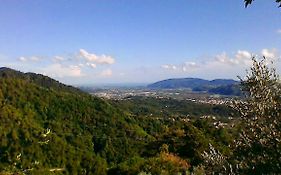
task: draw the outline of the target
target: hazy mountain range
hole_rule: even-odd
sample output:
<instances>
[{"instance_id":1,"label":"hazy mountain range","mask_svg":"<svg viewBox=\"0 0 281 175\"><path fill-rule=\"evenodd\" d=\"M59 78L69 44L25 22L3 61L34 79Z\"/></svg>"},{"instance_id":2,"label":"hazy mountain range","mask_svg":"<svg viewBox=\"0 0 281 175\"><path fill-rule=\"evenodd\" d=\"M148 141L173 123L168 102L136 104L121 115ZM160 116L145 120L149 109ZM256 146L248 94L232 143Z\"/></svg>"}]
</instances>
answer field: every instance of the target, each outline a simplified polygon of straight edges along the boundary
<instances>
[{"instance_id":1,"label":"hazy mountain range","mask_svg":"<svg viewBox=\"0 0 281 175\"><path fill-rule=\"evenodd\" d=\"M176 79L168 79L156 82L152 84L150 84L146 87L153 89L189 89L193 91L200 92L205 92L218 94L225 95L240 95L241 93L239 86L239 82L232 79L220 79L208 80L196 78L178 78Z\"/></svg>"}]
</instances>

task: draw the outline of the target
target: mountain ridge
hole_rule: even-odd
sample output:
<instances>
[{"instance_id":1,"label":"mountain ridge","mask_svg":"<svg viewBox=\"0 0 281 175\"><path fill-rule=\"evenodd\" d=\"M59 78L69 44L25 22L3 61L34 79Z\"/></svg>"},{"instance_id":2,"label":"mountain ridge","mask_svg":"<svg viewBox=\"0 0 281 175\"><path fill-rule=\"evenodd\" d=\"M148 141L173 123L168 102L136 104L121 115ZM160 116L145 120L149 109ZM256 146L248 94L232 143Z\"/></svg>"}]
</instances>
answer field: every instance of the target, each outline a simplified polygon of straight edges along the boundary
<instances>
[{"instance_id":1,"label":"mountain ridge","mask_svg":"<svg viewBox=\"0 0 281 175\"><path fill-rule=\"evenodd\" d=\"M196 92L205 92L218 94L225 95L241 95L241 92L239 88L239 81L236 81L232 79L217 79L209 80L198 78L169 78L171 79L167 79L156 82L148 85L147 88L154 89L189 89Z\"/></svg>"},{"instance_id":2,"label":"mountain ridge","mask_svg":"<svg viewBox=\"0 0 281 175\"><path fill-rule=\"evenodd\" d=\"M199 85L201 86L204 85L214 85L216 86L223 85L238 84L239 82L232 79L217 79L209 80L198 78L169 78L171 79L167 79L159 81L156 82L148 85L147 87L152 88L174 88L191 88L195 87Z\"/></svg>"},{"instance_id":3,"label":"mountain ridge","mask_svg":"<svg viewBox=\"0 0 281 175\"><path fill-rule=\"evenodd\" d=\"M0 77L5 78L19 78L36 84L45 88L59 90L65 90L71 92L82 92L82 91L72 86L64 84L56 80L44 75L31 72L26 72L26 73L16 70L6 67L0 67Z\"/></svg>"}]
</instances>

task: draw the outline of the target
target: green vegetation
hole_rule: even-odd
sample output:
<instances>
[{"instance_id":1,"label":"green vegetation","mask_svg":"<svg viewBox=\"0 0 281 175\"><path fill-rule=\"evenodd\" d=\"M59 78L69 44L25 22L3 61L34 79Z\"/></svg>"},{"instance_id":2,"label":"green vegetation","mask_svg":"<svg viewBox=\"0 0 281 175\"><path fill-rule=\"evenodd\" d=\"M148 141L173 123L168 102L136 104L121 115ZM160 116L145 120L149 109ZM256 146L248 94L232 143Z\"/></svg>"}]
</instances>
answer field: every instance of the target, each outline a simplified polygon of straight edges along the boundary
<instances>
[{"instance_id":1,"label":"green vegetation","mask_svg":"<svg viewBox=\"0 0 281 175\"><path fill-rule=\"evenodd\" d=\"M266 59L265 58L260 61L253 59L253 65L249 74L247 75L246 80L242 80L242 86L247 95L246 101L242 103L241 102L235 105L236 108L242 118L243 124L243 129L239 137L235 142L235 146L236 146L234 154L239 173L256 174L258 173L263 174L269 173L273 174L277 174L281 172L281 105L281 87L279 82L279 78L276 74L274 69L270 69Z\"/></svg>"},{"instance_id":2,"label":"green vegetation","mask_svg":"<svg viewBox=\"0 0 281 175\"><path fill-rule=\"evenodd\" d=\"M236 101L233 106L237 110L241 120L239 124L240 129L239 130L238 135L231 145L232 153L231 155L226 155L217 150L210 145L210 152L204 154L205 166L208 170L210 172L229 174L280 174L281 170L281 108L281 89L280 80L274 69L269 67L268 60L265 58L259 61L253 58L253 64L251 70L241 84L246 96L245 100L241 101Z\"/></svg>"},{"instance_id":3,"label":"green vegetation","mask_svg":"<svg viewBox=\"0 0 281 175\"><path fill-rule=\"evenodd\" d=\"M47 77L30 73L26 74L5 68L0 68L0 174L130 174L185 174L189 173L202 174L220 173L227 174L275 174L281 171L280 164L281 151L280 110L280 86L279 79L274 70L268 68L265 60L260 61L253 60L253 66L246 80L242 80L242 86L247 98L235 102L233 108L223 105L200 104L195 102L167 98L135 97L116 101L97 98L72 87L64 85Z\"/></svg>"},{"instance_id":4,"label":"green vegetation","mask_svg":"<svg viewBox=\"0 0 281 175\"><path fill-rule=\"evenodd\" d=\"M0 129L1 140L0 145L0 167L1 171L28 171L36 173L37 170L59 168L63 169L70 174L80 174L85 171L88 172L107 171L106 163L110 166L137 154L139 144L136 143L133 136L137 137L137 131L132 127L134 123L127 118L127 121L124 114L104 101L81 92L79 90L61 85L57 86L40 86L38 82L45 81L46 77L41 76L37 77L40 81L29 79L28 75L9 70L2 70L0 81L0 118L1 122ZM47 128L51 131L47 138L41 136ZM58 82L52 81L50 84L55 84ZM106 168L100 168L101 163Z\"/></svg>"},{"instance_id":5,"label":"green vegetation","mask_svg":"<svg viewBox=\"0 0 281 175\"><path fill-rule=\"evenodd\" d=\"M126 111L132 115L136 117L144 116L165 118L176 118L187 117L187 116L191 117L195 117L199 118L200 116L209 115L215 116L223 118L226 118L234 113L234 110L224 105L213 105L207 104L195 103L191 101L184 100L180 100L169 98L164 98L142 97L137 96L135 97L131 97L127 99L114 101L112 104L118 108Z\"/></svg>"},{"instance_id":6,"label":"green vegetation","mask_svg":"<svg viewBox=\"0 0 281 175\"><path fill-rule=\"evenodd\" d=\"M41 174L117 174L134 174L144 172L155 174L171 174L171 172L178 172L187 171L191 162L197 164L202 161L199 150L204 150L209 141L216 142L217 136L217 129L206 130L205 126L210 128L212 123L205 123L198 119L184 123L179 118L188 115L196 117L205 114L223 115L227 110L222 107L202 105L202 112L199 104L185 103L167 100L152 99L137 99L133 101L109 102L93 97L74 88L62 84L47 77L30 73L26 74L2 67L0 73L0 118L1 122L0 129L1 140L0 145L0 172L6 173ZM160 104L169 105L164 113L156 112L163 108ZM159 149L164 145L169 145L165 153ZM165 121L152 117L145 116L152 113ZM225 150L227 144L222 142L218 145ZM172 123L170 117L174 115L178 117ZM196 146L190 148L192 144Z\"/></svg>"}]
</instances>

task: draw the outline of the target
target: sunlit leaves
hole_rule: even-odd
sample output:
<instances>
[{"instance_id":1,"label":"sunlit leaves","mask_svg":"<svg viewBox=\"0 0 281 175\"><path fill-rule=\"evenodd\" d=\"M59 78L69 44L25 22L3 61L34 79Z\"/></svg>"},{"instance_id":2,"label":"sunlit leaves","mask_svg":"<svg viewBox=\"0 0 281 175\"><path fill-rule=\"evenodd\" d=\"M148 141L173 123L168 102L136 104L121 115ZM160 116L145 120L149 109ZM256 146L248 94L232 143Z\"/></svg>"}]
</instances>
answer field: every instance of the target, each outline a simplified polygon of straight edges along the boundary
<instances>
[{"instance_id":1,"label":"sunlit leaves","mask_svg":"<svg viewBox=\"0 0 281 175\"><path fill-rule=\"evenodd\" d=\"M281 170L281 159L280 161L281 153L281 116L280 112L281 106L281 92L279 80L279 76L276 74L275 70L266 58L259 60L253 58L253 64L245 79L241 84L246 96L246 100L235 102L234 106L241 115L243 129L240 133L240 137L235 142L235 157L238 169L241 172L253 173L257 171L265 173L275 173Z\"/></svg>"}]
</instances>

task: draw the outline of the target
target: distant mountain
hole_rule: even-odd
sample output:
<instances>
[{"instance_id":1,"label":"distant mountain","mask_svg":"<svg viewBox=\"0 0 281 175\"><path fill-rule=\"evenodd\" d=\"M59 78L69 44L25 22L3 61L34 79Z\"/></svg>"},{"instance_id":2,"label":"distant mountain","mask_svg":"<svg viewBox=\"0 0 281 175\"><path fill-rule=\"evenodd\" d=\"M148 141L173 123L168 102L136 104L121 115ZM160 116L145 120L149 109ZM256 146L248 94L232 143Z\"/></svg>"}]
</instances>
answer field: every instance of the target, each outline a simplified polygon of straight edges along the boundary
<instances>
[{"instance_id":1,"label":"distant mountain","mask_svg":"<svg viewBox=\"0 0 281 175\"><path fill-rule=\"evenodd\" d=\"M193 88L204 85L209 84L209 81L207 80L195 78L182 78L178 79L170 79L164 80L151 84L147 86L148 88L159 89L171 89L188 88L193 89Z\"/></svg>"},{"instance_id":2,"label":"distant mountain","mask_svg":"<svg viewBox=\"0 0 281 175\"><path fill-rule=\"evenodd\" d=\"M237 95L241 94L241 92L239 88L239 82L231 79L218 79L210 80L212 81L196 78L180 78L176 79L171 79L163 80L149 85L146 87L153 89L189 89L193 91L203 91L205 92L218 94L225 95Z\"/></svg>"},{"instance_id":3,"label":"distant mountain","mask_svg":"<svg viewBox=\"0 0 281 175\"><path fill-rule=\"evenodd\" d=\"M232 79L213 79L215 80L211 80L210 83L213 85L227 85L238 84L239 82Z\"/></svg>"},{"instance_id":4,"label":"distant mountain","mask_svg":"<svg viewBox=\"0 0 281 175\"><path fill-rule=\"evenodd\" d=\"M239 84L232 84L228 85L224 85L209 89L208 92L208 93L215 94L226 95L241 96L242 94L242 92L240 88Z\"/></svg>"}]
</instances>

